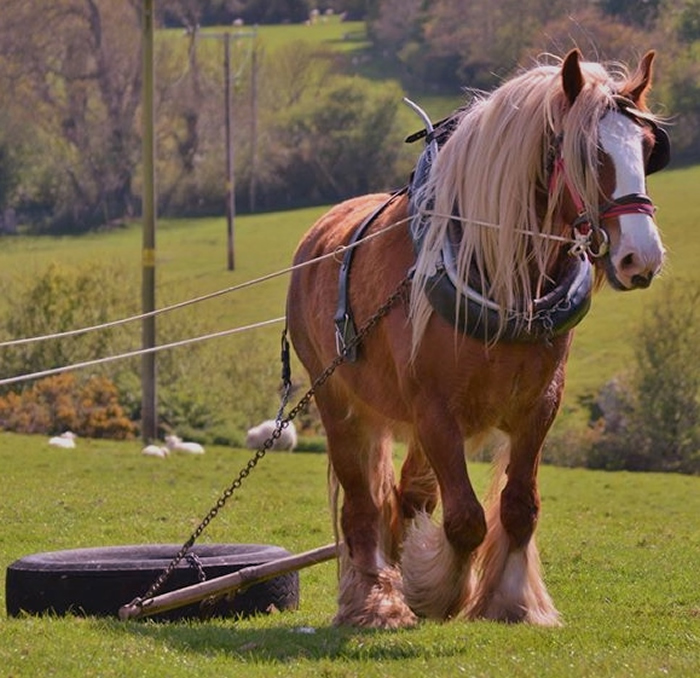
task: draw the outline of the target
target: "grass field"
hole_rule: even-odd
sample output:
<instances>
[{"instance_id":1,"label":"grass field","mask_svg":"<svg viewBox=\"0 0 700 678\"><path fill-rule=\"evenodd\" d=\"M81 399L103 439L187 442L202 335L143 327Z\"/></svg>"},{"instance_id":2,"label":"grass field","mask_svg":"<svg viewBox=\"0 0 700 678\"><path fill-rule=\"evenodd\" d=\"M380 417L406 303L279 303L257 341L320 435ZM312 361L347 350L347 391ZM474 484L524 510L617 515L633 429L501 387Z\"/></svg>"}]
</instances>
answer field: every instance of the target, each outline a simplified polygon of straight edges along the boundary
<instances>
[{"instance_id":1,"label":"grass field","mask_svg":"<svg viewBox=\"0 0 700 678\"><path fill-rule=\"evenodd\" d=\"M120 622L115 619L0 616L0 677L118 678L136 676L281 676L372 677L475 676L600 677L693 676L700 675L700 595L698 587L700 479L673 475L609 473L543 467L541 474L543 512L538 533L546 580L566 624L559 630L478 622L422 623L414 630L391 633L332 628L336 590L336 567L330 562L302 571L300 610L248 620L213 620L203 623ZM139 442L80 440L75 451L49 449L45 437L0 433L0 463L4 478L0 511L0 608L4 609L5 568L16 559L32 553L90 546L183 542L250 457L246 451L209 445L203 457L172 457L164 461L141 457ZM700 252L700 212L694 197L700 182L700 167L664 172L650 178L649 190L659 207L658 219L670 257L666 273L650 290L623 295L604 289L594 300L592 311L576 332L562 417L577 416L579 400L631 365L636 329L650 305L662 300L668 280L681 279L697 287ZM296 243L324 207L239 217L236 221L236 272L227 272L224 219L162 220L157 229L158 306L237 285L288 266ZM206 531L203 542L270 543L298 552L333 541L326 499L326 462L323 454L269 454ZM0 314L17 288L55 262L67 267L110 266L140 306L141 232L138 223L124 229L78 237L0 239ZM282 316L288 277L283 276L177 313L178 321L195 333L213 332ZM317 26L260 27L259 35L267 51L296 38L347 52L366 48L362 24L330 23ZM279 327L255 331L253 339L277 366ZM418 99L435 119L455 105L441 97ZM470 464L471 479L482 492L488 475L487 465ZM234 353L242 337L214 340ZM220 57L217 41L202 41L200 48ZM134 349L139 345L139 327L134 327ZM212 375L200 375L205 387Z\"/></svg>"},{"instance_id":2,"label":"grass field","mask_svg":"<svg viewBox=\"0 0 700 678\"><path fill-rule=\"evenodd\" d=\"M170 677L235 675L256 676L494 676L695 676L700 670L700 597L697 586L697 560L700 549L700 479L672 475L609 473L548 468L541 470L543 513L538 535L548 587L566 622L562 629L546 629L481 622L421 623L416 629L398 632L372 632L333 628L330 623L335 609L335 566L329 562L300 572L300 610L246 620L218 620L164 624L99 618L48 617L0 618L0 675L8 677L58 676L65 678L165 675ZM212 446L203 457L175 456L164 461L140 456L138 443L79 440L75 451L50 449L42 437L0 434L0 461L4 478L0 517L0 562L3 584L5 568L16 559L32 553L82 547L142 543L182 543L249 457L247 452ZM205 532L202 542L271 543L299 552L330 542L333 538L326 504L324 455L303 454L269 454ZM486 484L487 466L472 463L472 477L481 491Z\"/></svg>"},{"instance_id":3,"label":"grass field","mask_svg":"<svg viewBox=\"0 0 700 678\"><path fill-rule=\"evenodd\" d=\"M363 21L342 22L338 15L321 19L312 25L307 25L303 23L248 26L229 28L233 36L240 34L247 36L254 32L264 49L273 51L288 44L302 41L315 46L341 52L363 50L370 46L366 33L366 27ZM158 33L170 37L182 37L183 33L182 29L170 29ZM205 28L201 28L201 33L206 36L207 32L221 33L222 27Z\"/></svg>"}]
</instances>

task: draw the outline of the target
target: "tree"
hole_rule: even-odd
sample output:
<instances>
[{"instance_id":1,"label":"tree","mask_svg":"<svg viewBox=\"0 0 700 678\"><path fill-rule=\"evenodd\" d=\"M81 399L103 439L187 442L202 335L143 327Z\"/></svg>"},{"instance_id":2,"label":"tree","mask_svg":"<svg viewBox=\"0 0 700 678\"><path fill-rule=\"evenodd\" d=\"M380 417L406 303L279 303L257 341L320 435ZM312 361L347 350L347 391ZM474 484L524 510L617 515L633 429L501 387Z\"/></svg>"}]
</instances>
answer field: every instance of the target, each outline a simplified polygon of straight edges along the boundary
<instances>
[{"instance_id":1,"label":"tree","mask_svg":"<svg viewBox=\"0 0 700 678\"><path fill-rule=\"evenodd\" d=\"M659 13L662 0L598 0L598 4L603 12L607 15L615 17L619 21L642 28L648 28L652 26L656 19Z\"/></svg>"},{"instance_id":2,"label":"tree","mask_svg":"<svg viewBox=\"0 0 700 678\"><path fill-rule=\"evenodd\" d=\"M9 204L11 195L15 188L17 182L19 169L13 149L13 145L4 139L0 139L0 227L2 224L2 213Z\"/></svg>"},{"instance_id":3,"label":"tree","mask_svg":"<svg viewBox=\"0 0 700 678\"><path fill-rule=\"evenodd\" d=\"M687 0L679 10L676 21L676 31L680 42L687 45L692 45L700 41L700 0Z\"/></svg>"},{"instance_id":4,"label":"tree","mask_svg":"<svg viewBox=\"0 0 700 678\"><path fill-rule=\"evenodd\" d=\"M664 49L662 56L663 77L659 89L659 97L665 104L673 119L672 129L675 157L679 161L696 162L700 157L700 0L667 0L667 5L660 18L659 41L663 41Z\"/></svg>"},{"instance_id":5,"label":"tree","mask_svg":"<svg viewBox=\"0 0 700 678\"><path fill-rule=\"evenodd\" d=\"M535 47L542 34L542 25L588 5L582 0L495 0L467 3L462 0L437 0L427 3L420 0L382 0L377 15L370 22L371 32L378 45L393 51L404 68L404 75L414 82L425 86L446 88L456 91L463 87L491 88L504 76L511 72L526 52Z\"/></svg>"},{"instance_id":6,"label":"tree","mask_svg":"<svg viewBox=\"0 0 700 678\"><path fill-rule=\"evenodd\" d=\"M599 8L592 6L578 12L575 17L567 16L560 16L547 23L540 31L547 39L528 50L534 57L541 51L562 55L574 47L579 47L587 58L591 60L628 62L632 65L636 64L640 54L653 46L654 40L646 33L636 26L626 23L619 19L604 16Z\"/></svg>"},{"instance_id":7,"label":"tree","mask_svg":"<svg viewBox=\"0 0 700 678\"><path fill-rule=\"evenodd\" d=\"M287 183L292 190L308 196L317 196L317 200L336 200L390 187L395 179L391 173L397 143L390 136L400 99L400 90L389 87L379 92L362 82L349 78L335 78L327 86L322 97L313 97L291 110L284 133L293 158L287 172Z\"/></svg>"},{"instance_id":8,"label":"tree","mask_svg":"<svg viewBox=\"0 0 700 678\"><path fill-rule=\"evenodd\" d=\"M700 293L692 283L685 289L680 282L669 286L666 296L650 312L640 331L636 357L634 419L640 439L640 452L648 457L653 467L665 470L700 470L700 367L696 362L697 348L700 337Z\"/></svg>"},{"instance_id":9,"label":"tree","mask_svg":"<svg viewBox=\"0 0 700 678\"><path fill-rule=\"evenodd\" d=\"M15 91L15 99L9 105L22 111L26 121L35 131L34 161L43 168L39 182L25 191L25 200L30 203L50 199L53 209L52 222L66 228L82 229L132 212L134 207L132 180L140 149L135 120L140 102L141 87L140 74L139 23L141 4L138 0L58 0L49 4L37 0L1 0L0 55L5 65L3 88Z\"/></svg>"}]
</instances>

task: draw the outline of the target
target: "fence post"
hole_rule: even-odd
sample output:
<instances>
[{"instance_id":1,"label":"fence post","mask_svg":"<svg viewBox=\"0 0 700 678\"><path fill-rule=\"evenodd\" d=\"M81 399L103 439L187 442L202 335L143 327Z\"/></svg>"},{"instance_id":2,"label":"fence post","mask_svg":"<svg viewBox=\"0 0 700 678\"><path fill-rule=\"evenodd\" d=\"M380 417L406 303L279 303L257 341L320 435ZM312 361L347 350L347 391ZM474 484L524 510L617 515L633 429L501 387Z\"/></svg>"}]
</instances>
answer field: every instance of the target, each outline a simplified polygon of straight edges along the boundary
<instances>
[{"instance_id":1,"label":"fence post","mask_svg":"<svg viewBox=\"0 0 700 678\"><path fill-rule=\"evenodd\" d=\"M142 147L144 172L143 203L142 291L142 311L146 314L155 310L155 241L156 219L155 170L154 98L154 0L144 0L142 36L142 67L143 79L142 102L143 114ZM141 378L142 386L142 439L147 443L157 438L156 373L156 357L154 351L143 353ZM154 347L156 338L156 317L152 315L142 319L142 348L146 350Z\"/></svg>"}]
</instances>

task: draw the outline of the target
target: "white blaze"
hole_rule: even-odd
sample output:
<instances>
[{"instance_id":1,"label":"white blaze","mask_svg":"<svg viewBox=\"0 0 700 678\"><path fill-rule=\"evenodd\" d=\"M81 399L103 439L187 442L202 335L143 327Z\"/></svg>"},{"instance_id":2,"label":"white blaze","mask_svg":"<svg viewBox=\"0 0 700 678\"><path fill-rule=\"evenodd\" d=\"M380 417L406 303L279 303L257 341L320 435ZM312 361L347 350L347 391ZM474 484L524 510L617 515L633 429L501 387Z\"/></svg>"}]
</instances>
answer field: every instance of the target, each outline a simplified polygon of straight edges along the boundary
<instances>
[{"instance_id":1,"label":"white blaze","mask_svg":"<svg viewBox=\"0 0 700 678\"><path fill-rule=\"evenodd\" d=\"M643 129L629 117L617 111L611 111L602 118L599 124L599 141L603 151L611 157L615 170L616 186L611 198L615 199L630 194L646 194L643 148ZM662 264L664 252L656 224L651 216L644 214L626 214L619 217L620 231L620 238L611 251L611 260L619 280L627 287L632 287L631 279L633 275L639 274L647 276L658 271Z\"/></svg>"}]
</instances>

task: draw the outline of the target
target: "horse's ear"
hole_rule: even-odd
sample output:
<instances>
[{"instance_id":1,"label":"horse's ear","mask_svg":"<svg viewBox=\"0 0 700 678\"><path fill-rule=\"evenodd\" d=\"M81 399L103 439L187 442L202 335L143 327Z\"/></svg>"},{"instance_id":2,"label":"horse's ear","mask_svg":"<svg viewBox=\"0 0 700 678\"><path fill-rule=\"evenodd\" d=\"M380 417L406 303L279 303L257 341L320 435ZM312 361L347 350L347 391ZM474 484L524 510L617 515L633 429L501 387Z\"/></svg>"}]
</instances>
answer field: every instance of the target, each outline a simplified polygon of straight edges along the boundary
<instances>
[{"instance_id":1,"label":"horse's ear","mask_svg":"<svg viewBox=\"0 0 700 678\"><path fill-rule=\"evenodd\" d=\"M563 89L570 105L572 106L584 85L584 79L580 68L581 52L577 49L573 49L565 57L562 68L562 81Z\"/></svg>"},{"instance_id":2,"label":"horse's ear","mask_svg":"<svg viewBox=\"0 0 700 678\"><path fill-rule=\"evenodd\" d=\"M645 98L646 94L651 87L653 70L652 66L655 58L655 50L650 50L643 57L636 72L632 77L622 93L625 96L635 103L638 108L643 109L645 105Z\"/></svg>"}]
</instances>

